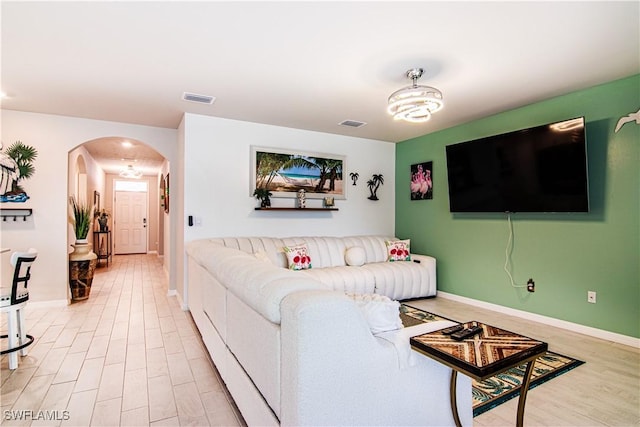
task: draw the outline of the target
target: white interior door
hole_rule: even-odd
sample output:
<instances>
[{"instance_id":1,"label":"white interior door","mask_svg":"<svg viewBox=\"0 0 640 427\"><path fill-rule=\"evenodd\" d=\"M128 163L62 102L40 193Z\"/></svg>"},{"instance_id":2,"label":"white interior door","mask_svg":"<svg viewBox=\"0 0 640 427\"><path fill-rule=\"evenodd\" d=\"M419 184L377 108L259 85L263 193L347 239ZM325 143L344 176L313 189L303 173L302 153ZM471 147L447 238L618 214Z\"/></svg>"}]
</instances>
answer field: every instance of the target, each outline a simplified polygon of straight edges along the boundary
<instances>
[{"instance_id":1,"label":"white interior door","mask_svg":"<svg viewBox=\"0 0 640 427\"><path fill-rule=\"evenodd\" d=\"M147 216L147 192L115 191L114 244L114 254L124 254L147 253L147 227L148 223Z\"/></svg>"}]
</instances>

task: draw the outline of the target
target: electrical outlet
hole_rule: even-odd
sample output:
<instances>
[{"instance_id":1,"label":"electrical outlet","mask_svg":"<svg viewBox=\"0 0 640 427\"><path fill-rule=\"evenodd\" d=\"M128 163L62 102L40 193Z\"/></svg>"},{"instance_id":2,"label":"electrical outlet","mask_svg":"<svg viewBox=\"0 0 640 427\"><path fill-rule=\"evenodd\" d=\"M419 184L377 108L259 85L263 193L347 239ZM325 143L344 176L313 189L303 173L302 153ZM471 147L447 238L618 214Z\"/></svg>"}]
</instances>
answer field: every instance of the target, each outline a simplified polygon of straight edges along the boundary
<instances>
[{"instance_id":1,"label":"electrical outlet","mask_svg":"<svg viewBox=\"0 0 640 427\"><path fill-rule=\"evenodd\" d=\"M530 278L527 283L527 291L530 292L535 292L535 283L532 278Z\"/></svg>"},{"instance_id":2,"label":"electrical outlet","mask_svg":"<svg viewBox=\"0 0 640 427\"><path fill-rule=\"evenodd\" d=\"M596 292L594 291L588 291L587 302L595 304L596 302Z\"/></svg>"}]
</instances>

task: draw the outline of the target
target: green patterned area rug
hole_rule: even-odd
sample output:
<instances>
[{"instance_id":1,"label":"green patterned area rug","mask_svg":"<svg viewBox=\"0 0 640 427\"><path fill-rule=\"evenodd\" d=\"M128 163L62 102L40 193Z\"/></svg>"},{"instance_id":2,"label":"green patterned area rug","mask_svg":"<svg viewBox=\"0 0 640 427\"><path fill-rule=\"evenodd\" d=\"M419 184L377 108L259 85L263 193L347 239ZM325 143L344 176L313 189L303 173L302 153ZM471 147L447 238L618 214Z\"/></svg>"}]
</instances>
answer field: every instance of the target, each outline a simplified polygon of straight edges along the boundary
<instances>
[{"instance_id":1,"label":"green patterned area rug","mask_svg":"<svg viewBox=\"0 0 640 427\"><path fill-rule=\"evenodd\" d=\"M525 370L525 365L523 364L483 381L472 381L473 411L474 417L479 415L519 395L520 386ZM544 355L536 360L529 390L570 370L585 362L549 351ZM420 323L444 320L453 320L431 313L427 312L405 304L401 304L400 315L404 326L412 326Z\"/></svg>"}]
</instances>

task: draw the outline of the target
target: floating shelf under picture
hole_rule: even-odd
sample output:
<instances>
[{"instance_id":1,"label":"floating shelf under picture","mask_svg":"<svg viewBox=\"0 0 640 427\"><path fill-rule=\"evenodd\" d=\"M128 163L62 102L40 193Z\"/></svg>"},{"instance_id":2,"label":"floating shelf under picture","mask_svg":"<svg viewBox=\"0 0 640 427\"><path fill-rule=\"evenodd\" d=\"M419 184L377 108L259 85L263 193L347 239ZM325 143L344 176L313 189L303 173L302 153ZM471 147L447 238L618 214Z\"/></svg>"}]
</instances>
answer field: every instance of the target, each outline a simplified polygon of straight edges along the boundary
<instances>
[{"instance_id":1,"label":"floating shelf under picture","mask_svg":"<svg viewBox=\"0 0 640 427\"><path fill-rule=\"evenodd\" d=\"M336 208L307 208L285 207L267 207L269 208L256 207L255 210L266 211L337 211L340 209Z\"/></svg>"}]
</instances>

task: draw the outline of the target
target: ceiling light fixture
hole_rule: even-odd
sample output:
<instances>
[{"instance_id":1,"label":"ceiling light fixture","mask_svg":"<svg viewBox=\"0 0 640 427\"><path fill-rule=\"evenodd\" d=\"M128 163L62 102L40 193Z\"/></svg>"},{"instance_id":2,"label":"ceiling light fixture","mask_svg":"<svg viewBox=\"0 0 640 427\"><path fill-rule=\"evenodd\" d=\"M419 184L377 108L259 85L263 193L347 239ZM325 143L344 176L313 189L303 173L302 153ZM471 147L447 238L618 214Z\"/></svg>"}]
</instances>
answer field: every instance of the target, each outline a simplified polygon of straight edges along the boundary
<instances>
[{"instance_id":1,"label":"ceiling light fixture","mask_svg":"<svg viewBox=\"0 0 640 427\"><path fill-rule=\"evenodd\" d=\"M428 121L433 113L439 111L443 106L442 94L438 89L428 86L418 85L417 80L423 75L423 68L414 68L406 71L406 77L413 81L413 85L401 89L391 94L388 99L388 113L394 116L394 120L404 120L413 123L420 123Z\"/></svg>"},{"instance_id":2,"label":"ceiling light fixture","mask_svg":"<svg viewBox=\"0 0 640 427\"><path fill-rule=\"evenodd\" d=\"M122 170L119 174L120 177L126 178L137 179L141 178L142 174L142 171L134 169L132 165L128 165L128 167L127 168Z\"/></svg>"}]
</instances>

